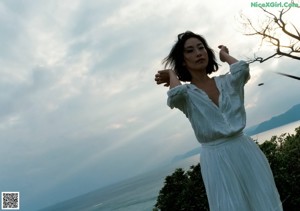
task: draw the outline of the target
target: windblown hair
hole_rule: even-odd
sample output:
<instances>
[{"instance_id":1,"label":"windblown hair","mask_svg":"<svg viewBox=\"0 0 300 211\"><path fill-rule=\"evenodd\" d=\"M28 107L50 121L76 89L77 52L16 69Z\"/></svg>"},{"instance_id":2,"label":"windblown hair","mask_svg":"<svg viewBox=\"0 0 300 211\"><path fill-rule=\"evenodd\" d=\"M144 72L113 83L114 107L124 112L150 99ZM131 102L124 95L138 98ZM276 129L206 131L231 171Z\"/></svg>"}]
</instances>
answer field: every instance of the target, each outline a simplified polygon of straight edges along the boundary
<instances>
[{"instance_id":1,"label":"windblown hair","mask_svg":"<svg viewBox=\"0 0 300 211\"><path fill-rule=\"evenodd\" d=\"M185 42L190 38L196 38L200 40L203 44L207 52L208 56L208 64L206 69L206 73L209 74L218 70L218 65L215 57L214 52L208 45L205 39L201 36L190 31L186 31L185 33L182 33L178 35L178 39L177 41L172 48L168 56L163 60L163 64L165 64L165 68L170 67L168 68L174 69L180 81L191 81L192 77L190 73L184 65L184 54L183 56Z\"/></svg>"}]
</instances>

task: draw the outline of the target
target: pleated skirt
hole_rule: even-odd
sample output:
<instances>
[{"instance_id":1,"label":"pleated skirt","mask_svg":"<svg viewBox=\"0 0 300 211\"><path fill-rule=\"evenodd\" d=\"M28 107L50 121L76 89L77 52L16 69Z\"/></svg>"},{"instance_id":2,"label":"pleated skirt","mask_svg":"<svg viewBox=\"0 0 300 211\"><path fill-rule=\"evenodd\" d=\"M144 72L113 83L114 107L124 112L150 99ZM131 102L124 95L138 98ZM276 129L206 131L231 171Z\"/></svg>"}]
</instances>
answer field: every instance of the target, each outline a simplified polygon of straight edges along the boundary
<instances>
[{"instance_id":1,"label":"pleated skirt","mask_svg":"<svg viewBox=\"0 0 300 211\"><path fill-rule=\"evenodd\" d=\"M209 203L210 211L283 211L280 199L269 164L264 154L253 140L249 137L241 133L233 137L223 139L207 143L201 145L200 157L201 171L206 190Z\"/></svg>"}]
</instances>

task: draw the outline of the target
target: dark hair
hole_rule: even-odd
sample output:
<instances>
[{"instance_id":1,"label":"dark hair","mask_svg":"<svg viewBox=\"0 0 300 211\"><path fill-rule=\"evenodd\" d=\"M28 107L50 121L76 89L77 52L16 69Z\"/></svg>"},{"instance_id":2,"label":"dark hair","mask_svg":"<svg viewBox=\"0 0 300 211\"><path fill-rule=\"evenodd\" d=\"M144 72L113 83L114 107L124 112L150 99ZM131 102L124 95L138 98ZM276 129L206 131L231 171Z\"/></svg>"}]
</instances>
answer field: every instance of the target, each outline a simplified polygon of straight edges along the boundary
<instances>
[{"instance_id":1,"label":"dark hair","mask_svg":"<svg viewBox=\"0 0 300 211\"><path fill-rule=\"evenodd\" d=\"M207 52L208 56L208 64L206 69L206 73L209 74L218 70L218 65L215 57L214 52L208 45L205 39L201 36L190 31L186 31L185 33L182 33L178 35L178 39L174 46L172 48L168 56L163 60L163 64L165 64L165 68L169 66L170 68L174 69L180 81L191 81L192 77L190 73L183 64L184 62L184 54L183 56L184 49L184 45L185 43L188 39L193 37L199 39L203 44Z\"/></svg>"}]
</instances>

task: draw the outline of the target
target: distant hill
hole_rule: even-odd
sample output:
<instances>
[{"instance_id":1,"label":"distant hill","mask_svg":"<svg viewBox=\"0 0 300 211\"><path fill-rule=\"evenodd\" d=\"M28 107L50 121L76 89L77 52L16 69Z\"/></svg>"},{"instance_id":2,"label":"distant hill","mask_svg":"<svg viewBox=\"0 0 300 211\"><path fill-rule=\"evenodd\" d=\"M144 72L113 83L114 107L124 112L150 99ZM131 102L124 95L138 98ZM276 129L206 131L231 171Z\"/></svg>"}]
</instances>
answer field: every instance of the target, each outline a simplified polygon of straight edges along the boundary
<instances>
[{"instance_id":1,"label":"distant hill","mask_svg":"<svg viewBox=\"0 0 300 211\"><path fill-rule=\"evenodd\" d=\"M172 160L172 163L182 160L186 159L187 158L191 157L200 153L200 147L198 147L194 149L183 154L175 156Z\"/></svg>"},{"instance_id":2,"label":"distant hill","mask_svg":"<svg viewBox=\"0 0 300 211\"><path fill-rule=\"evenodd\" d=\"M300 104L296 104L298 105L295 105L287 111L277 116L272 117L271 119L263 122L257 125L250 128L245 129L245 133L250 136L275 128L285 125L292 122L300 120Z\"/></svg>"}]
</instances>

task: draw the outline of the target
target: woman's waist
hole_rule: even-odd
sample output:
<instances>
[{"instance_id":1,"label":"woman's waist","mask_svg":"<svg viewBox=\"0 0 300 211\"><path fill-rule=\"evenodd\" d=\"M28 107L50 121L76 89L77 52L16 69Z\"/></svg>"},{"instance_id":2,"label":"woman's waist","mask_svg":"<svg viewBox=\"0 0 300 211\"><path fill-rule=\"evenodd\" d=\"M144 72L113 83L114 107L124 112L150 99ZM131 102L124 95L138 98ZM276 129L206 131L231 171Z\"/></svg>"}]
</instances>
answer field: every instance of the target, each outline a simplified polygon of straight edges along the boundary
<instances>
[{"instance_id":1,"label":"woman's waist","mask_svg":"<svg viewBox=\"0 0 300 211\"><path fill-rule=\"evenodd\" d=\"M228 136L220 137L222 138L217 138L207 142L201 142L201 147L205 148L208 147L214 147L221 146L221 145L230 143L240 140L241 138L246 136L243 132L239 132Z\"/></svg>"}]
</instances>

